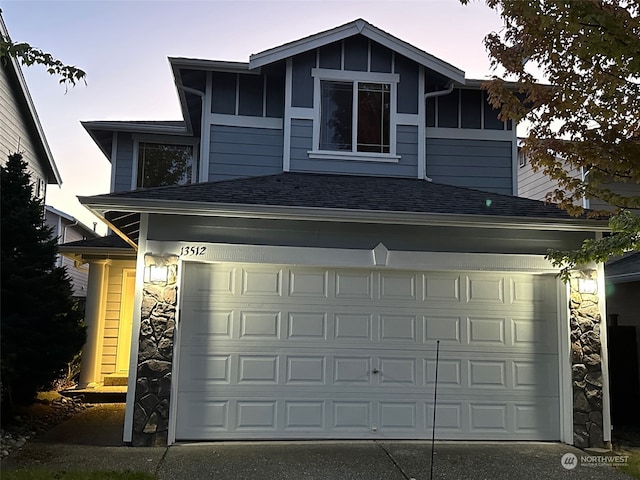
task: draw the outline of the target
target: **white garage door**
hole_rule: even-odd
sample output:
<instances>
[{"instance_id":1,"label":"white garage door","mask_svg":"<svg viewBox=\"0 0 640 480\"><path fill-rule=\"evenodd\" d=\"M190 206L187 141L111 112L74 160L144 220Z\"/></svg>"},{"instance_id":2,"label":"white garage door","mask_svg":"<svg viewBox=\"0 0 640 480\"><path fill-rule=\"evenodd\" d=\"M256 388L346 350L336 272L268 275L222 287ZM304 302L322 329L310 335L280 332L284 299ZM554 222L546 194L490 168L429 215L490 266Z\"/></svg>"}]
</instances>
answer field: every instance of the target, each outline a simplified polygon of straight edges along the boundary
<instances>
[{"instance_id":1,"label":"white garage door","mask_svg":"<svg viewBox=\"0 0 640 480\"><path fill-rule=\"evenodd\" d=\"M185 263L181 293L176 440L251 439L283 439L430 438L432 425L436 338L440 340L436 437L442 439L496 439L559 440L558 370L555 277L481 272L416 272L247 265Z\"/></svg>"}]
</instances>

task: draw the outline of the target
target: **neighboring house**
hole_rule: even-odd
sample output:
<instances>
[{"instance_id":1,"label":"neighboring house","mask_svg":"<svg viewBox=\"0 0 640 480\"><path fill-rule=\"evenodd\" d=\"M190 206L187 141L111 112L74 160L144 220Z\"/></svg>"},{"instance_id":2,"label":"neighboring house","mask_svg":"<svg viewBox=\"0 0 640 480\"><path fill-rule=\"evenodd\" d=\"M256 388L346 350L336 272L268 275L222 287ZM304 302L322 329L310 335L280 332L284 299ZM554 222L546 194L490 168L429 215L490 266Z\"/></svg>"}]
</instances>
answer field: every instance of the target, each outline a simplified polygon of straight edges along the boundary
<instances>
[{"instance_id":1,"label":"neighboring house","mask_svg":"<svg viewBox=\"0 0 640 480\"><path fill-rule=\"evenodd\" d=\"M115 374L129 375L124 439L140 446L188 440L259 439L337 439L424 438L431 433L437 341L440 345L436 437L443 439L508 440L559 440L580 446L601 445L610 439L605 333L597 335L604 306L602 267L590 266L577 273L570 290L557 277L558 270L543 258L548 247L572 248L608 229L605 221L571 217L554 206L516 197L517 142L513 125L499 120L477 81L465 79L464 72L361 20L250 56L249 63L170 58L184 119L180 122L87 122L83 124L112 164L111 194L79 198L82 203L106 221L117 235L65 245L63 251L90 266L87 316L90 336L83 352L82 385L99 385Z\"/></svg>"},{"instance_id":2,"label":"neighboring house","mask_svg":"<svg viewBox=\"0 0 640 480\"><path fill-rule=\"evenodd\" d=\"M637 411L637 405L640 401L640 311L637 307L637 299L640 295L640 252L631 252L622 257L612 259L605 264L606 294L606 317L611 337L611 373L613 377L612 391L614 409L613 414L616 425L633 424L640 425L640 415ZM548 192L555 190L558 186L557 181L545 175L541 170L534 171L528 158L519 150L518 187L518 195L522 197L543 200ZM630 182L604 185L619 195L632 196L640 196L640 184ZM612 206L601 200L585 198L582 206L595 210L612 210ZM574 178L588 179L588 173L581 169L573 169L569 171Z\"/></svg>"},{"instance_id":3,"label":"neighboring house","mask_svg":"<svg viewBox=\"0 0 640 480\"><path fill-rule=\"evenodd\" d=\"M37 197L45 199L47 184L61 185L62 181L54 161L18 61L12 57L7 58L3 57L0 61L0 164L5 165L9 155L15 153L22 153L24 161L28 164L28 168L34 188L33 192ZM10 38L6 26L0 12L0 37L5 38Z\"/></svg>"},{"instance_id":4,"label":"neighboring house","mask_svg":"<svg viewBox=\"0 0 640 480\"><path fill-rule=\"evenodd\" d=\"M60 244L90 239L99 238L99 234L69 215L52 207L47 205L45 208L45 224L51 228L53 232L53 236L58 239L58 244ZM80 307L84 309L86 299L88 270L88 266L79 264L71 259L58 253L57 262L57 266L66 267L67 272L72 281L73 293L74 299L79 302Z\"/></svg>"}]
</instances>

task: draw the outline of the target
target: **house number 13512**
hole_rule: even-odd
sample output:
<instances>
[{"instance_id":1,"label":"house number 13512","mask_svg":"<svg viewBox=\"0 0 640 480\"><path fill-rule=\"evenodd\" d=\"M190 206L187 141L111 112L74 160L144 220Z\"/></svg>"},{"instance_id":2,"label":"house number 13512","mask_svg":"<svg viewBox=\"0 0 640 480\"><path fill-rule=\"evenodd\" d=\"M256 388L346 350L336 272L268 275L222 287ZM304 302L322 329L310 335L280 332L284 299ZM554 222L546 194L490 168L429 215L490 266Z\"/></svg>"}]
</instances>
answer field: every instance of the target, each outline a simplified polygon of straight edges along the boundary
<instances>
[{"instance_id":1,"label":"house number 13512","mask_svg":"<svg viewBox=\"0 0 640 480\"><path fill-rule=\"evenodd\" d=\"M185 246L180 248L180 256L200 256L204 255L206 251L206 247L204 246Z\"/></svg>"}]
</instances>

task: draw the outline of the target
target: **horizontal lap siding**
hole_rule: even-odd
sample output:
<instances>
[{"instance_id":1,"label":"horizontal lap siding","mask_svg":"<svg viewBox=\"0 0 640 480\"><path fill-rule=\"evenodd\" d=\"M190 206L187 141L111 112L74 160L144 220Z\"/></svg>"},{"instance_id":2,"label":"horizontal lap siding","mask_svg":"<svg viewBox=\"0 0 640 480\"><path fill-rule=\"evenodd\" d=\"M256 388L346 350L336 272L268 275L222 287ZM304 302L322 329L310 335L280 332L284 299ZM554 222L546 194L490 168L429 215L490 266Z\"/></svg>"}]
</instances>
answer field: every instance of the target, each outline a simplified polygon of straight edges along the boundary
<instances>
[{"instance_id":1,"label":"horizontal lap siding","mask_svg":"<svg viewBox=\"0 0 640 480\"><path fill-rule=\"evenodd\" d=\"M427 138L427 176L435 182L440 183L510 195L512 194L512 142L500 141Z\"/></svg>"},{"instance_id":2,"label":"horizontal lap siding","mask_svg":"<svg viewBox=\"0 0 640 480\"><path fill-rule=\"evenodd\" d=\"M27 162L30 170L34 176L46 181L45 168L38 157L34 140L27 125L28 115L26 109L17 103L14 92L14 87L7 74L8 67L0 64L0 164L5 165L8 155L19 151L23 153L23 160ZM42 161L47 161L43 157Z\"/></svg>"},{"instance_id":3,"label":"horizontal lap siding","mask_svg":"<svg viewBox=\"0 0 640 480\"><path fill-rule=\"evenodd\" d=\"M101 364L101 374L102 376L114 373L116 370L116 362L119 327L122 290L123 276L123 269L127 268L130 269L135 267L135 263L133 262L115 262L110 265L109 270L108 283L106 299L104 325L103 346L103 350Z\"/></svg>"},{"instance_id":4,"label":"horizontal lap siding","mask_svg":"<svg viewBox=\"0 0 640 480\"><path fill-rule=\"evenodd\" d=\"M88 268L86 266L76 267L74 261L66 257L62 257L62 265L67 268L67 273L72 280L73 296L78 297L86 297L87 291Z\"/></svg>"},{"instance_id":5,"label":"horizontal lap siding","mask_svg":"<svg viewBox=\"0 0 640 480\"><path fill-rule=\"evenodd\" d=\"M259 128L212 125L211 130L209 169L209 181L251 176L267 175L282 172L283 130Z\"/></svg>"},{"instance_id":6,"label":"horizontal lap siding","mask_svg":"<svg viewBox=\"0 0 640 480\"><path fill-rule=\"evenodd\" d=\"M397 126L397 154L402 157L398 163L377 162L372 161L317 159L309 159L307 151L312 150L312 139L313 129L311 120L303 120L293 119L291 130L291 171L315 173L326 173L368 175L399 177L409 177L413 178L417 176L418 153L417 149L418 141L418 126Z\"/></svg>"}]
</instances>

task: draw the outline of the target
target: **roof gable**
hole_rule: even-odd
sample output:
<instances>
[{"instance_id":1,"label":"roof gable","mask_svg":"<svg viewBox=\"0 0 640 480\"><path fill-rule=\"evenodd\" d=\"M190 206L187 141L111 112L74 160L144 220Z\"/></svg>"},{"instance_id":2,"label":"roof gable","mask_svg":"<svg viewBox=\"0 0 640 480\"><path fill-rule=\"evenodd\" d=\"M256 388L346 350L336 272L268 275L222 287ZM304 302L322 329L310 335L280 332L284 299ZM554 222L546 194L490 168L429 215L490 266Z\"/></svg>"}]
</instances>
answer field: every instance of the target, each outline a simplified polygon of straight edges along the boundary
<instances>
[{"instance_id":1,"label":"roof gable","mask_svg":"<svg viewBox=\"0 0 640 480\"><path fill-rule=\"evenodd\" d=\"M383 31L362 19L358 19L344 25L258 53L250 56L249 68L255 69L329 44L359 34L388 48L395 52L408 58L460 84L465 84L465 75L463 71L426 52Z\"/></svg>"}]
</instances>

